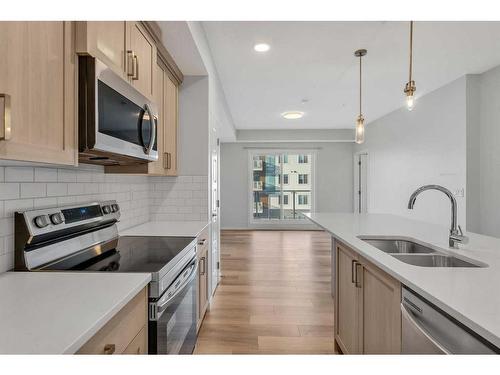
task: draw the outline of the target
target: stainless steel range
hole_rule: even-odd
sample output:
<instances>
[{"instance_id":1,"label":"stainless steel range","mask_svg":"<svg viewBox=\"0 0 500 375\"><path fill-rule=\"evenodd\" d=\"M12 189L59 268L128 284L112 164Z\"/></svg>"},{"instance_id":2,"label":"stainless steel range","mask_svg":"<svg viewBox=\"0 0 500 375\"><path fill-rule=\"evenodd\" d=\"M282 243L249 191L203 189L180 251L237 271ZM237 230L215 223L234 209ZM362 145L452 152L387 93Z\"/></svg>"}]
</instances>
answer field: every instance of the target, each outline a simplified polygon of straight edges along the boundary
<instances>
[{"instance_id":1,"label":"stainless steel range","mask_svg":"<svg viewBox=\"0 0 500 375\"><path fill-rule=\"evenodd\" d=\"M150 354L189 354L193 351L196 339L197 302L196 293L196 276L197 272L196 249L196 239L191 237L120 237L116 224L120 216L120 210L116 201L105 201L72 206L25 211L15 213L15 269L21 271L145 272L151 273L152 279L149 285L149 315L148 336Z\"/></svg>"}]
</instances>

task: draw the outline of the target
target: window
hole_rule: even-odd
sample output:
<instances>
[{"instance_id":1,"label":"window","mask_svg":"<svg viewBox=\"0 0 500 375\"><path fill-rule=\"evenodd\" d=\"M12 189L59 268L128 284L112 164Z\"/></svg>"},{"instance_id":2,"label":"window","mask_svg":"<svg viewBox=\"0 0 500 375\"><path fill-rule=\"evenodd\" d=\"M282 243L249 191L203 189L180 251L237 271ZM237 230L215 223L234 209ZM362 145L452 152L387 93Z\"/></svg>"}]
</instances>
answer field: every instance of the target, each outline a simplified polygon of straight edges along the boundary
<instances>
[{"instance_id":1,"label":"window","mask_svg":"<svg viewBox=\"0 0 500 375\"><path fill-rule=\"evenodd\" d=\"M262 170L262 160L260 159L255 159L254 157L253 164L253 170Z\"/></svg>"},{"instance_id":2,"label":"window","mask_svg":"<svg viewBox=\"0 0 500 375\"><path fill-rule=\"evenodd\" d=\"M288 205L288 200L289 196L288 195L284 195L283 198L283 203L284 205Z\"/></svg>"},{"instance_id":3,"label":"window","mask_svg":"<svg viewBox=\"0 0 500 375\"><path fill-rule=\"evenodd\" d=\"M249 214L251 222L256 223L286 222L293 220L304 220L302 213L307 213L311 211L313 202L312 187L314 179L313 172L313 164L315 160L312 154L302 154L290 152L262 152L249 151L249 170L251 181L249 192L253 206Z\"/></svg>"},{"instance_id":4,"label":"window","mask_svg":"<svg viewBox=\"0 0 500 375\"><path fill-rule=\"evenodd\" d=\"M298 155L298 163L301 164L307 164L308 162L308 155Z\"/></svg>"}]
</instances>

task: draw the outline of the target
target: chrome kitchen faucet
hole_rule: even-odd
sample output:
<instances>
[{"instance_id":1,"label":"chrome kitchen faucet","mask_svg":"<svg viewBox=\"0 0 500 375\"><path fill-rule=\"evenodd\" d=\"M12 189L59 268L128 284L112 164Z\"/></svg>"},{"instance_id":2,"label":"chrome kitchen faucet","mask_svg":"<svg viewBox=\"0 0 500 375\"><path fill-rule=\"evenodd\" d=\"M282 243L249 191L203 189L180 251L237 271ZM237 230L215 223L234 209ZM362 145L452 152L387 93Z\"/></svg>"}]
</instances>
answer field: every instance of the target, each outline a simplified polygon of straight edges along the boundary
<instances>
[{"instance_id":1,"label":"chrome kitchen faucet","mask_svg":"<svg viewBox=\"0 0 500 375\"><path fill-rule=\"evenodd\" d=\"M451 203L451 224L449 240L449 246L452 248L458 249L458 243L467 243L468 239L463 233L460 225L457 225L457 204L456 200L451 191L446 188L439 185L424 185L411 194L408 204L408 209L413 209L417 196L424 191L429 190L436 190L440 191L446 195L450 199Z\"/></svg>"}]
</instances>

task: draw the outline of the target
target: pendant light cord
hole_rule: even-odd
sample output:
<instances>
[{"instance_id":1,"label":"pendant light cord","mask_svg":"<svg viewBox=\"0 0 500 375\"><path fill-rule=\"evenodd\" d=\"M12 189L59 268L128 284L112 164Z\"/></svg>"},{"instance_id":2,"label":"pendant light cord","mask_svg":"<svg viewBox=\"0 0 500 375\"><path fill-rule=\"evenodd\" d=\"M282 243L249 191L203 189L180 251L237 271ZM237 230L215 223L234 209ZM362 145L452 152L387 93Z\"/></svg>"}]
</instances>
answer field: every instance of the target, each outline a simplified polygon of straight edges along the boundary
<instances>
[{"instance_id":1,"label":"pendant light cord","mask_svg":"<svg viewBox=\"0 0 500 375\"><path fill-rule=\"evenodd\" d=\"M410 21L410 50L409 59L410 57L409 66L409 81L411 84L412 78L412 61L413 53L412 55L413 47L413 21Z\"/></svg>"},{"instance_id":2,"label":"pendant light cord","mask_svg":"<svg viewBox=\"0 0 500 375\"><path fill-rule=\"evenodd\" d=\"M362 57L360 54L359 59L359 116L361 116L362 112Z\"/></svg>"}]
</instances>

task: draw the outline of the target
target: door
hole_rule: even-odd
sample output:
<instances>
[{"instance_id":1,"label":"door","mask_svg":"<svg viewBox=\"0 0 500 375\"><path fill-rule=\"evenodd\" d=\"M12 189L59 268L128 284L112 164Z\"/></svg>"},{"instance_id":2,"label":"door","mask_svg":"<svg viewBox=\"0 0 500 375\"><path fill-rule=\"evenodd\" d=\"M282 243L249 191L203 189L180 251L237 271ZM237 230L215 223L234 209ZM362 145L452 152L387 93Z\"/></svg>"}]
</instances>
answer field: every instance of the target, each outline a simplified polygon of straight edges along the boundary
<instances>
[{"instance_id":1,"label":"door","mask_svg":"<svg viewBox=\"0 0 500 375\"><path fill-rule=\"evenodd\" d=\"M354 201L354 212L361 213L367 213L367 203L368 175L368 153L359 153L354 156L354 178L355 182Z\"/></svg>"},{"instance_id":2,"label":"door","mask_svg":"<svg viewBox=\"0 0 500 375\"><path fill-rule=\"evenodd\" d=\"M157 314L157 319L149 322L148 344L150 354L192 354L196 341L197 316L198 314L197 308L198 304L197 297L197 279L198 265L196 260L182 271L180 275L165 292L158 302L151 303L156 306Z\"/></svg>"},{"instance_id":3,"label":"door","mask_svg":"<svg viewBox=\"0 0 500 375\"><path fill-rule=\"evenodd\" d=\"M211 295L213 295L220 280L220 231L219 204L220 200L219 191L219 166L220 142L215 130L212 130L211 161L210 179L211 201L211 223L210 227L211 235L211 269L212 271L210 283L210 287Z\"/></svg>"},{"instance_id":4,"label":"door","mask_svg":"<svg viewBox=\"0 0 500 375\"><path fill-rule=\"evenodd\" d=\"M401 314L400 310L401 292L401 286L399 282L384 272L373 266L366 261L363 261L362 274L361 280L362 286L361 290L362 296L361 300L362 332L363 354L401 354Z\"/></svg>"},{"instance_id":5,"label":"door","mask_svg":"<svg viewBox=\"0 0 500 375\"><path fill-rule=\"evenodd\" d=\"M356 354L360 352L359 343L359 288L356 287L355 278L356 268L358 264L356 254L342 246L337 246L337 279L336 318L336 339L344 354Z\"/></svg>"},{"instance_id":6,"label":"door","mask_svg":"<svg viewBox=\"0 0 500 375\"><path fill-rule=\"evenodd\" d=\"M156 64L156 48L154 43L147 33L138 22L130 22L130 48L128 53L128 57L131 61L133 69L132 68L131 82L142 94L149 98L152 98L154 94L153 90L154 84L154 71Z\"/></svg>"},{"instance_id":7,"label":"door","mask_svg":"<svg viewBox=\"0 0 500 375\"><path fill-rule=\"evenodd\" d=\"M74 46L74 26L72 22L0 22L0 97L0 112L2 129L0 133L0 158L18 160L43 162L72 165L76 163L75 114L75 84L76 80Z\"/></svg>"},{"instance_id":8,"label":"door","mask_svg":"<svg viewBox=\"0 0 500 375\"><path fill-rule=\"evenodd\" d=\"M88 21L86 22L80 21L76 23L76 52L80 54L88 54L100 60L122 77L126 77L125 73L127 69L125 57L126 53L126 47L127 27L125 21Z\"/></svg>"}]
</instances>

